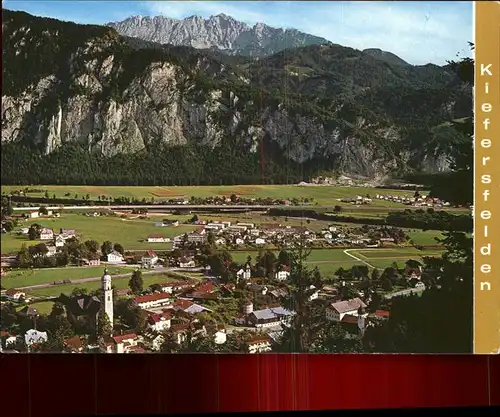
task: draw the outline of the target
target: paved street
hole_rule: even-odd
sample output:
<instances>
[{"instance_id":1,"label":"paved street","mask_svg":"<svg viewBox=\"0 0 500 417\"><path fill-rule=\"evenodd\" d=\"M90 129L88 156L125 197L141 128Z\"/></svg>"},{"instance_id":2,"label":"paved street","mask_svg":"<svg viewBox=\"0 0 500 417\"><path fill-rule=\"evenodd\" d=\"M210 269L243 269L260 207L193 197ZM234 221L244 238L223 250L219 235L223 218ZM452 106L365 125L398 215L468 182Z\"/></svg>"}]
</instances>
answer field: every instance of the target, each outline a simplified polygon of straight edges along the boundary
<instances>
[{"instance_id":1,"label":"paved street","mask_svg":"<svg viewBox=\"0 0 500 417\"><path fill-rule=\"evenodd\" d=\"M400 296L409 295L413 293L417 293L421 292L426 288L410 288L412 289L408 289L395 292L384 296L386 299L390 299L391 298Z\"/></svg>"}]
</instances>

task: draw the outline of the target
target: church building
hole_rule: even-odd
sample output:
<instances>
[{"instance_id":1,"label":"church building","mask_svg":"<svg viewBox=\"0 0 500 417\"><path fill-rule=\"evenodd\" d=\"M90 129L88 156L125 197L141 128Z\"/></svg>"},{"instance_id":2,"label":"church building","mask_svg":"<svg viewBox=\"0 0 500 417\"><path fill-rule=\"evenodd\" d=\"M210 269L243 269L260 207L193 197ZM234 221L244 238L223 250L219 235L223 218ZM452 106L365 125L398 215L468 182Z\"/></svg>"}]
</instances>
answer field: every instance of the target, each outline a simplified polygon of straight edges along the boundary
<instances>
[{"instance_id":1,"label":"church building","mask_svg":"<svg viewBox=\"0 0 500 417\"><path fill-rule=\"evenodd\" d=\"M112 279L108 272L105 268L101 281L102 298L101 303L101 308L103 308L104 312L108 317L112 328L113 326L114 315L113 312L113 298Z\"/></svg>"}]
</instances>

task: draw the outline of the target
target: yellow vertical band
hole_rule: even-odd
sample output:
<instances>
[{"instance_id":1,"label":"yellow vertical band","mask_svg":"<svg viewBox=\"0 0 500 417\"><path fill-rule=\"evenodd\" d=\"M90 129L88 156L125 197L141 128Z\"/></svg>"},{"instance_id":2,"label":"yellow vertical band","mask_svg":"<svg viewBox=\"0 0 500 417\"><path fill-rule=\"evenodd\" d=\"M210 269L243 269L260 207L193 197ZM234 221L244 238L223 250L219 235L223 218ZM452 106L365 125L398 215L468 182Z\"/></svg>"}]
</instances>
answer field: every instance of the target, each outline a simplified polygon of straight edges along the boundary
<instances>
[{"instance_id":1,"label":"yellow vertical band","mask_svg":"<svg viewBox=\"0 0 500 417\"><path fill-rule=\"evenodd\" d=\"M475 179L474 202L474 353L483 354L498 353L500 348L500 1L481 1L475 3L475 88L474 103L475 125L474 148L475 158L474 175Z\"/></svg>"}]
</instances>

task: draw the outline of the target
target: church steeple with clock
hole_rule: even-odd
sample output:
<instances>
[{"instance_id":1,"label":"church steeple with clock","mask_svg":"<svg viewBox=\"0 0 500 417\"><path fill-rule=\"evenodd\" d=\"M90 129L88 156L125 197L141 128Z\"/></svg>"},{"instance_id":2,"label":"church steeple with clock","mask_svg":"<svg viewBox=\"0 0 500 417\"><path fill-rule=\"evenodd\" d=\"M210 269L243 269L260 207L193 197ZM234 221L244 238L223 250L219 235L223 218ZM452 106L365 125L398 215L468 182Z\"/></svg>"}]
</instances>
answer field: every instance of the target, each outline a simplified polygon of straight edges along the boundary
<instances>
[{"instance_id":1,"label":"church steeple with clock","mask_svg":"<svg viewBox=\"0 0 500 417\"><path fill-rule=\"evenodd\" d=\"M113 326L113 292L111 282L111 277L108 273L108 269L104 269L104 274L101 279L102 298L101 303L101 308L103 308L104 312L108 317L112 328Z\"/></svg>"}]
</instances>

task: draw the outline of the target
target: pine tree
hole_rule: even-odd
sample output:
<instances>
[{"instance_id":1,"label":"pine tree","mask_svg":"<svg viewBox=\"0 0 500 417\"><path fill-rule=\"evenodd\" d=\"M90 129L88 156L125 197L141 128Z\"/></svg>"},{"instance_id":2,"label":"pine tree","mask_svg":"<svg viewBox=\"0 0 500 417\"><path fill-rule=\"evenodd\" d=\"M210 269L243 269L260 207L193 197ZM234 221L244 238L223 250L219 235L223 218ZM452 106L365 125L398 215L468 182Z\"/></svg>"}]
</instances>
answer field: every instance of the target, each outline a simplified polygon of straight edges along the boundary
<instances>
[{"instance_id":1,"label":"pine tree","mask_svg":"<svg viewBox=\"0 0 500 417\"><path fill-rule=\"evenodd\" d=\"M129 281L129 287L131 290L133 294L138 294L142 293L143 289L143 283L142 272L138 269L136 269L132 274L132 275Z\"/></svg>"},{"instance_id":2,"label":"pine tree","mask_svg":"<svg viewBox=\"0 0 500 417\"><path fill-rule=\"evenodd\" d=\"M372 329L367 329L365 336L366 343L371 351L384 352L441 353L468 353L472 352L473 282L473 258L472 221L467 232L448 231L444 233L445 237L441 241L445 248L445 252L441 258L426 259L424 269L427 281L432 285L419 296L393 298L390 320L384 324ZM438 176L431 189L431 195L452 203L467 206L472 204L473 192L473 116L453 122L456 133L449 150L452 172L445 176ZM466 58L456 62L451 62L450 66L459 76L466 85L472 86L474 79L474 63L472 59Z\"/></svg>"},{"instance_id":3,"label":"pine tree","mask_svg":"<svg viewBox=\"0 0 500 417\"><path fill-rule=\"evenodd\" d=\"M288 294L281 298L283 307L294 312L290 325L284 325L283 335L277 348L280 351L303 353L310 351L311 345L314 339L316 332L322 323L314 320L311 314L311 305L310 296L316 291L321 289L322 284L319 276L311 271L306 267L305 263L311 251L306 248L304 236L302 237L297 247L290 252L291 267L289 280L290 282Z\"/></svg>"},{"instance_id":4,"label":"pine tree","mask_svg":"<svg viewBox=\"0 0 500 417\"><path fill-rule=\"evenodd\" d=\"M102 308L99 313L97 327L97 335L99 339L102 338L110 337L112 334L112 327L109 316L107 314L104 310L103 308Z\"/></svg>"}]
</instances>

